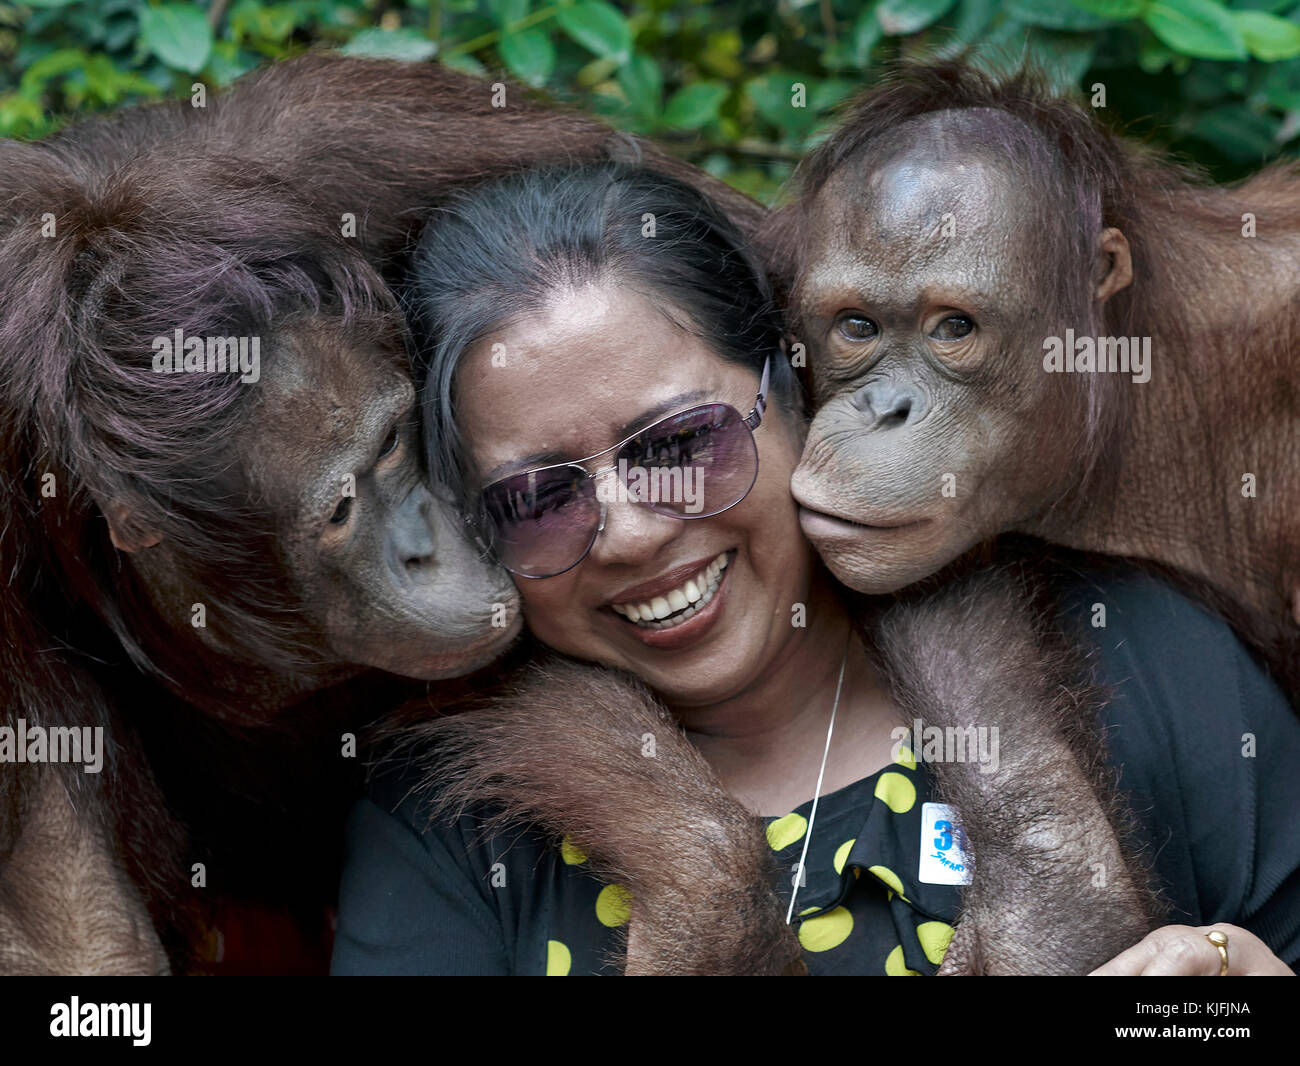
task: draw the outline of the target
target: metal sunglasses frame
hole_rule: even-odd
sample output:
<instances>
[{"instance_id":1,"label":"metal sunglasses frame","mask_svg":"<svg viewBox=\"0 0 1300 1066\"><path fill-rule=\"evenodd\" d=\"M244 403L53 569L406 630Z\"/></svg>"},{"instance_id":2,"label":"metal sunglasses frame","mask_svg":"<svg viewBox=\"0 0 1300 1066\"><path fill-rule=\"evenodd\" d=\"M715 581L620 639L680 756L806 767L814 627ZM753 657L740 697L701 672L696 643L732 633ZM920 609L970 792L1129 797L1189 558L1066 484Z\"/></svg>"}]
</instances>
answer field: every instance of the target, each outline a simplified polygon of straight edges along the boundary
<instances>
[{"instance_id":1,"label":"metal sunglasses frame","mask_svg":"<svg viewBox=\"0 0 1300 1066\"><path fill-rule=\"evenodd\" d=\"M694 405L656 420L613 445L582 459L539 467L519 472L493 482L480 491L479 498L480 504L487 492L495 486L518 477L563 468L573 468L582 470L585 480L593 480L617 471L618 463L593 472L586 471L584 464L614 451L620 450L631 441L664 423L704 407L731 406L726 404L707 403ZM575 561L562 569L550 574L538 575L521 573L506 565L495 551L490 549L500 565L512 574L529 579L543 579L560 575L574 568L586 558L606 524L608 502L602 499L598 501L601 508L599 522L587 546ZM765 361L759 388L753 408L740 420L752 433L760 426L766 409L770 380L771 355ZM707 514L686 515L655 511L655 513L682 520L712 517L734 507L744 499L752 488L752 484L739 499L725 507ZM648 502L636 501L641 506L653 507ZM487 547L479 537L480 547Z\"/></svg>"}]
</instances>

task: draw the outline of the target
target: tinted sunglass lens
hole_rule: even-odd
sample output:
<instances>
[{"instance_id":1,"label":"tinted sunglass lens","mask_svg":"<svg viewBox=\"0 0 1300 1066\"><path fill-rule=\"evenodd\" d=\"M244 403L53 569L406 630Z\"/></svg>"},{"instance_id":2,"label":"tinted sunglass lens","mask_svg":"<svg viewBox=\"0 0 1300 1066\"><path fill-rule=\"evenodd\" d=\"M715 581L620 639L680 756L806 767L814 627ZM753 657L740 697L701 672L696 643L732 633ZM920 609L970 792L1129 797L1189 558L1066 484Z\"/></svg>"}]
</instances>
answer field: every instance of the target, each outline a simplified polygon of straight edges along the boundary
<instances>
[{"instance_id":1,"label":"tinted sunglass lens","mask_svg":"<svg viewBox=\"0 0 1300 1066\"><path fill-rule=\"evenodd\" d=\"M592 542L599 524L600 505L591 482L581 468L560 468L529 472L493 484L484 492L484 504L495 531L497 556L502 565L522 576L544 577L562 573L580 561Z\"/></svg>"},{"instance_id":2,"label":"tinted sunglass lens","mask_svg":"<svg viewBox=\"0 0 1300 1066\"><path fill-rule=\"evenodd\" d=\"M654 425L625 445L619 456L625 466L629 497L657 511L679 517L704 517L718 513L742 501L754 484L759 464L753 434L735 409L725 404L710 404L676 415Z\"/></svg>"}]
</instances>

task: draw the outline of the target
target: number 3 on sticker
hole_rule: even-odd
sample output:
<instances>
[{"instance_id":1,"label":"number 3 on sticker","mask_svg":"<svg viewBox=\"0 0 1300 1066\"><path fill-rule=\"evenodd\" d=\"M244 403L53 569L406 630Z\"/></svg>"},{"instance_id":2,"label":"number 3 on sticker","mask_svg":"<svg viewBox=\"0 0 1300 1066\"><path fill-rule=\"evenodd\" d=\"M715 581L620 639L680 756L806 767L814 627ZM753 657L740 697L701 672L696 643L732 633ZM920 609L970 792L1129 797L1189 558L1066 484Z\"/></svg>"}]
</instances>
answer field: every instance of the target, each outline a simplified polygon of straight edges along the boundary
<instances>
[{"instance_id":1,"label":"number 3 on sticker","mask_svg":"<svg viewBox=\"0 0 1300 1066\"><path fill-rule=\"evenodd\" d=\"M946 804L927 802L922 805L918 880L924 883L951 885L969 884L971 879L964 836L953 808Z\"/></svg>"}]
</instances>

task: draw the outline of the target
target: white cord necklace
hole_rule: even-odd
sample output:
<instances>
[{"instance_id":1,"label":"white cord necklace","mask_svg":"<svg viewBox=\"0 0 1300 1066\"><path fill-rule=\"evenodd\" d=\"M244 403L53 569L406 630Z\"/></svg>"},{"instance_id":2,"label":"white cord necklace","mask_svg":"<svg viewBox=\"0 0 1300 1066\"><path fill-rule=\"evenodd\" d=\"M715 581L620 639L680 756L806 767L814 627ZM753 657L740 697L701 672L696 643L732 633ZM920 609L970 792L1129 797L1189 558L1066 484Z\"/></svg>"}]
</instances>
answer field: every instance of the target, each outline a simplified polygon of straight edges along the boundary
<instances>
[{"instance_id":1,"label":"white cord necklace","mask_svg":"<svg viewBox=\"0 0 1300 1066\"><path fill-rule=\"evenodd\" d=\"M799 888L805 877L805 863L809 848L819 801L834 725L842 688L849 649L852 639L852 630L850 629L849 644L846 648L842 661L826 739L825 747L815 790L802 852L793 886L786 920L787 924L791 924Z\"/></svg>"}]
</instances>

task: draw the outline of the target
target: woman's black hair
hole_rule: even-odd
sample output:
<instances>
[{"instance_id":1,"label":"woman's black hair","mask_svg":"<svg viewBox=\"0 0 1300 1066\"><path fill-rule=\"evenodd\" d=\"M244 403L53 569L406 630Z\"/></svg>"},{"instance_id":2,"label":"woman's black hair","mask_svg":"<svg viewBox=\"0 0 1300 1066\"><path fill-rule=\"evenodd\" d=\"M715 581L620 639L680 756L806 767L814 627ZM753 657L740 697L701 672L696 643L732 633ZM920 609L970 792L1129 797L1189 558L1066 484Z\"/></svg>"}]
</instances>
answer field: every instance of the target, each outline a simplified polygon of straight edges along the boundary
<instances>
[{"instance_id":1,"label":"woman's black hair","mask_svg":"<svg viewBox=\"0 0 1300 1066\"><path fill-rule=\"evenodd\" d=\"M766 357L772 356L771 395L790 406L799 404L798 383L780 347L784 326L763 270L725 215L703 194L676 179L626 164L605 164L527 171L465 190L445 202L427 225L415 251L404 300L417 337L416 375L421 390L426 456L431 475L464 497L465 458L455 420L455 374L462 355L478 340L526 314L538 312L554 292L603 279L630 286L653 301L679 312L673 321L700 338L723 359L761 372Z\"/></svg>"}]
</instances>

